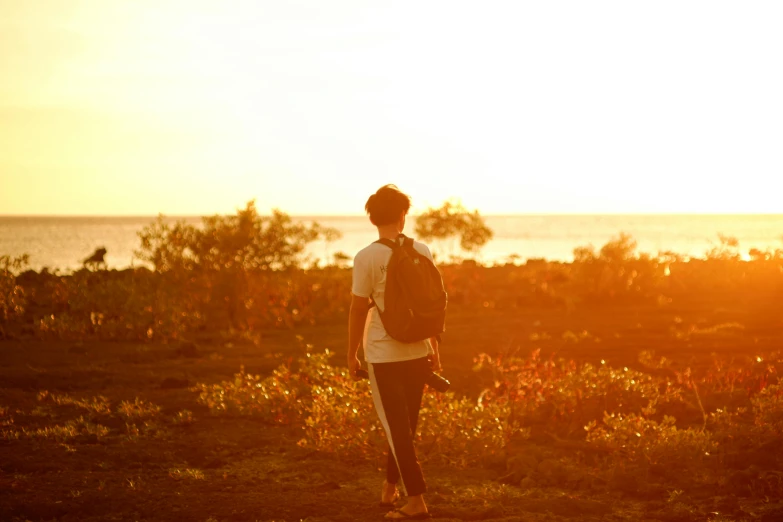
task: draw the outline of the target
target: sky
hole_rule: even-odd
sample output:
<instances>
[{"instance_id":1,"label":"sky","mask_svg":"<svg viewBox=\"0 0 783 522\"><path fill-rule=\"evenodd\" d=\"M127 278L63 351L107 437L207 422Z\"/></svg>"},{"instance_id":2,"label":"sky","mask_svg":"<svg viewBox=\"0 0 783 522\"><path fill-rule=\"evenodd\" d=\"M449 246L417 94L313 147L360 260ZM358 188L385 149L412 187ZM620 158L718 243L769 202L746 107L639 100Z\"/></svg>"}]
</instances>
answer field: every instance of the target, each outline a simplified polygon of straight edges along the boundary
<instances>
[{"instance_id":1,"label":"sky","mask_svg":"<svg viewBox=\"0 0 783 522\"><path fill-rule=\"evenodd\" d=\"M485 214L674 213L783 213L783 3L776 1L517 1L507 2L409 1L113 0L0 0L0 215L189 215L233 212L253 198L262 212L274 208L296 215L361 215L367 197L383 184L394 183L412 196L414 213L454 197Z\"/></svg>"}]
</instances>

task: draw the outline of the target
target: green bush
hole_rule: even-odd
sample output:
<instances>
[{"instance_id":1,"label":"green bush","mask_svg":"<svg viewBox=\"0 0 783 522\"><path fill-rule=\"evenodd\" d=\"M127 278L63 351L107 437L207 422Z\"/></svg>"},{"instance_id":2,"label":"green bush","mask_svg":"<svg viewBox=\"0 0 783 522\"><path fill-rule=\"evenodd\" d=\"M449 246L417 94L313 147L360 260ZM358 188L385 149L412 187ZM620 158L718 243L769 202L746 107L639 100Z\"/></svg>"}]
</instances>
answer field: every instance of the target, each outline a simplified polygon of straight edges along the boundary
<instances>
[{"instance_id":1,"label":"green bush","mask_svg":"<svg viewBox=\"0 0 783 522\"><path fill-rule=\"evenodd\" d=\"M717 445L710 432L691 428L681 429L676 428L676 419L666 416L659 422L634 414L623 415L605 413L601 425L593 421L585 427L587 434L587 441L604 446L612 450L612 456L615 461L646 466L662 466L679 469L692 469L701 467L709 459L715 459Z\"/></svg>"},{"instance_id":2,"label":"green bush","mask_svg":"<svg viewBox=\"0 0 783 522\"><path fill-rule=\"evenodd\" d=\"M706 473L727 474L720 466L724 454L761 446L780 439L783 422L783 394L778 384L765 385L753 398L751 411L711 412L710 422L701 428L679 427L674 417L660 413L668 406L685 404L683 396L695 382L688 371L686 380L657 377L625 368L598 367L561 360L542 360L538 352L528 358L479 356L476 364L477 377L493 384L475 398L451 393L439 394L425 391L418 431L419 458L460 467L474 466L506 458L511 441L525 440L534 430L559 441L563 437L579 447L605 454L616 467L665 470L695 480ZM373 408L369 385L366 381L353 382L344 369L330 365L328 351L282 365L266 378L239 372L234 380L214 385L198 385L199 401L217 414L229 413L258 416L269 422L302 427L303 435L300 445L326 452L367 458L379 455L385 446L383 432ZM712 378L698 380L702 394L712 393L709 383L721 384Z\"/></svg>"},{"instance_id":3,"label":"green bush","mask_svg":"<svg viewBox=\"0 0 783 522\"><path fill-rule=\"evenodd\" d=\"M718 435L727 448L745 450L749 448L764 447L771 444L774 446L783 441L783 386L779 382L765 387L750 398L750 407L739 407L734 409L722 408L710 413L709 423L710 429Z\"/></svg>"},{"instance_id":4,"label":"green bush","mask_svg":"<svg viewBox=\"0 0 783 522\"><path fill-rule=\"evenodd\" d=\"M425 459L434 460L460 467L479 464L497 456L502 455L507 444L515 434L524 434L524 430L512 419L511 410L508 403L482 401L466 397L459 397L450 391L444 394L425 391L418 430L420 452Z\"/></svg>"},{"instance_id":5,"label":"green bush","mask_svg":"<svg viewBox=\"0 0 783 522\"><path fill-rule=\"evenodd\" d=\"M752 399L753 408L755 420L755 428L764 435L775 437L783 437L783 386L778 384L768 386L764 389Z\"/></svg>"},{"instance_id":6,"label":"green bush","mask_svg":"<svg viewBox=\"0 0 783 522\"><path fill-rule=\"evenodd\" d=\"M304 435L299 444L323 451L366 457L380 454L385 446L385 437L373 405L369 383L365 381L352 381L345 369L332 366L327 362L332 355L328 352L321 354L311 354L293 364L283 364L265 378L240 371L233 380L213 385L200 384L193 389L199 393L198 400L216 414L230 413L255 416L271 423L302 426ZM420 445L423 458L435 458L462 466L474 463L487 455L501 450L516 428L510 424L508 408L501 404L482 404L474 399L456 397L451 393L440 395L427 391L423 402L419 430Z\"/></svg>"},{"instance_id":7,"label":"green bush","mask_svg":"<svg viewBox=\"0 0 783 522\"><path fill-rule=\"evenodd\" d=\"M559 359L543 359L536 349L527 359L514 356L501 356L493 357L483 354L478 357L474 369L490 386L483 394L484 402L497 402L509 404L512 422L520 426L539 425L560 436L583 436L583 426L592 421L600 420L604 412L629 413L644 412L649 416L655 414L658 407L682 401L682 390L677 384L628 368L616 369L604 364L597 367L590 364L577 365L574 361Z\"/></svg>"},{"instance_id":8,"label":"green bush","mask_svg":"<svg viewBox=\"0 0 783 522\"><path fill-rule=\"evenodd\" d=\"M512 359L497 364L484 355L482 365L493 364L499 369L494 375L501 383L475 398L425 391L418 432L420 457L424 460L435 460L461 467L475 465L504 455L510 441L527 437L531 428L543 423L549 432L584 439L587 443L611 450L612 458L637 465L695 466L716 449L716 443L709 431L677 428L674 417L665 416L660 420L653 419L656 405L679 399L679 390L662 388L654 378L624 369L578 367L572 362L541 361L537 355L528 360ZM234 380L212 385L198 384L199 400L215 414L230 413L257 416L268 422L303 427L301 445L328 452L367 457L379 454L383 448L383 433L374 410L367 381L354 382L343 369L329 365L330 353L321 354L312 354L294 363L281 365L268 377L253 376L241 371ZM578 434L573 431L575 417L579 422ZM597 398L592 408L584 406Z\"/></svg>"},{"instance_id":9,"label":"green bush","mask_svg":"<svg viewBox=\"0 0 783 522\"><path fill-rule=\"evenodd\" d=\"M310 447L327 452L338 452L345 456L369 458L380 454L385 446L385 436L373 405L368 381L354 383L349 381L349 376L345 373L330 384L314 384L311 389L311 400L303 411L304 423L304 436L298 443L302 446Z\"/></svg>"},{"instance_id":10,"label":"green bush","mask_svg":"<svg viewBox=\"0 0 783 522\"><path fill-rule=\"evenodd\" d=\"M25 255L17 257L12 257L4 255L0 257L0 339L6 336L6 326L16 320L23 315L27 301L24 288L17 283L16 274L27 266L29 258Z\"/></svg>"}]
</instances>

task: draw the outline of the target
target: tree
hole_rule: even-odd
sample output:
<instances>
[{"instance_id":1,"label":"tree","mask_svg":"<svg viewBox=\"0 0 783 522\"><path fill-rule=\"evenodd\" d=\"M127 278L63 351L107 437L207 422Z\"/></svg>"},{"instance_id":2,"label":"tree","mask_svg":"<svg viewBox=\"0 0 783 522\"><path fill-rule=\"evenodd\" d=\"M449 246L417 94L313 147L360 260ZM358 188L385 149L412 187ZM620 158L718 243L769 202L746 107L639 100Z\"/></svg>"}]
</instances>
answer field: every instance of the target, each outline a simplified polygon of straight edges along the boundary
<instances>
[{"instance_id":1,"label":"tree","mask_svg":"<svg viewBox=\"0 0 783 522\"><path fill-rule=\"evenodd\" d=\"M484 219L480 216L477 210L470 213L460 202L446 201L441 207L428 209L416 218L415 234L422 240L445 240L451 238L459 238L460 246L463 250L475 253L493 237L493 231L486 226Z\"/></svg>"},{"instance_id":2,"label":"tree","mask_svg":"<svg viewBox=\"0 0 783 522\"><path fill-rule=\"evenodd\" d=\"M314 222L309 225L297 223L288 215L274 208L271 216L260 216L253 200L234 215L216 215L203 218L203 226L199 227L179 222L169 225L161 215L157 221L146 227L139 233L141 248L135 252L138 258L152 265L157 272L198 269L204 271L222 272L236 270L275 270L299 266L306 246L319 238L324 238L328 241L340 237L339 231Z\"/></svg>"}]
</instances>

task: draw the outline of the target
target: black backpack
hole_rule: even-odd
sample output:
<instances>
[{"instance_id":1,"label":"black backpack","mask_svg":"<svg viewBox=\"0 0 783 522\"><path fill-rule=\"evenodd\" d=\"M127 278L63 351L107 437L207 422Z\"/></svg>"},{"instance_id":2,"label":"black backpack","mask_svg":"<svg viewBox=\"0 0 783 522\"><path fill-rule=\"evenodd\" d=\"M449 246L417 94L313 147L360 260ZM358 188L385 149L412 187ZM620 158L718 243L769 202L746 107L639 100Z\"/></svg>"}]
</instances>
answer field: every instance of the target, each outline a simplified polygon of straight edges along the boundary
<instances>
[{"instance_id":1,"label":"black backpack","mask_svg":"<svg viewBox=\"0 0 783 522\"><path fill-rule=\"evenodd\" d=\"M431 260L414 249L414 240L401 234L396 241L384 238L375 241L392 249L392 254L386 269L386 284L384 300L385 305L383 313L378 309L382 323L387 333L394 339L404 343L411 343L438 336L445 331L445 318L447 302L447 296L440 273Z\"/></svg>"}]
</instances>

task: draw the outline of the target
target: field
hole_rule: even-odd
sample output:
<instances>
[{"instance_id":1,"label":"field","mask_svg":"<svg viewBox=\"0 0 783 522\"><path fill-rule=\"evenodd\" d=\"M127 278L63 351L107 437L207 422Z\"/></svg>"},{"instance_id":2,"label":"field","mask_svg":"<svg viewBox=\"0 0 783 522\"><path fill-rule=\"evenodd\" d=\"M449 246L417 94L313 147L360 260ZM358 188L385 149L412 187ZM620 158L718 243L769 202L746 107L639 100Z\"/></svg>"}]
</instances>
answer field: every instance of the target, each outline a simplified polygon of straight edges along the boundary
<instances>
[{"instance_id":1,"label":"field","mask_svg":"<svg viewBox=\"0 0 783 522\"><path fill-rule=\"evenodd\" d=\"M378 506L385 442L366 381L353 382L344 370L351 276L344 255L325 267L303 262L303 247L327 231L294 223L285 215L259 216L251 203L236 215L205 218L203 227L158 221L140 232L142 267L122 271L86 268L70 273L26 270L26 259L0 256L0 520L37 522L54 520L333 521L376 520L385 514ZM444 394L426 392L417 437L418 453L430 487L426 499L435 520L749 521L783 521L783 354L783 250L740 252L736 241L726 237L702 259L688 259L675 253L639 254L632 238L622 235L600 248L577 247L572 264L537 260L487 267L468 260L439 264L450 303L441 361L453 388Z\"/></svg>"},{"instance_id":2,"label":"field","mask_svg":"<svg viewBox=\"0 0 783 522\"><path fill-rule=\"evenodd\" d=\"M229 381L242 365L249 374L269 375L281 362L309 351L333 350L335 365L343 365L346 326L335 320L325 324L267 331L258 342L146 343L40 341L20 339L0 343L0 407L3 435L0 441L0 520L176 520L213 521L379 520L384 512L376 506L382 476L380 451L374 458L340 451L322 451L296 444L303 437L300 423L278 425L262 417L238 413L213 414L191 387ZM779 467L771 469L748 451L739 464L726 455L709 464L712 477L683 481L665 472L640 474L634 469L546 427L532 430L524 440L511 441L496 458L465 465L428 456L422 447L423 466L430 488L428 499L433 517L444 520L783 520L783 504L779 504ZM651 351L703 375L714 369L715 360L766 357L783 343L780 310L697 306L638 305L576 309L523 307L508 310L454 306L443 346L444 372L457 392L474 398L485 384L472 368L477 355L515 352L524 358L534 351L598 365L602 359L613 367L661 373L639 362L639 355ZM513 464L515 455L534 456L532 478L524 483ZM701 425L699 409L684 409L683 421ZM765 449L768 463L780 458L779 432L776 446ZM718 397L702 392L705 410L715 410ZM556 462L555 479L545 480L546 466ZM693 406L696 396L683 400Z\"/></svg>"}]
</instances>

